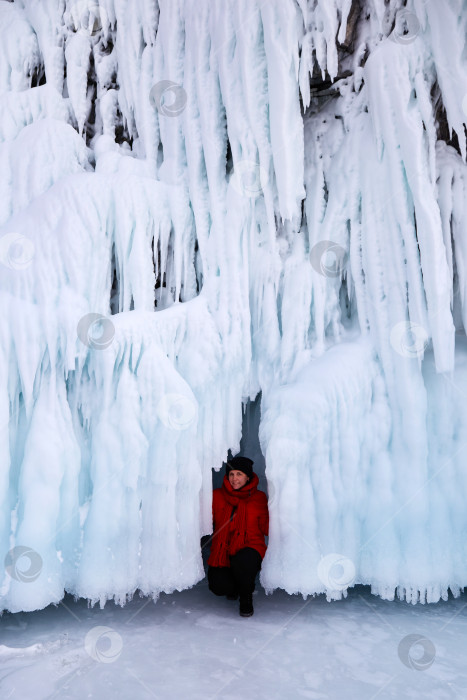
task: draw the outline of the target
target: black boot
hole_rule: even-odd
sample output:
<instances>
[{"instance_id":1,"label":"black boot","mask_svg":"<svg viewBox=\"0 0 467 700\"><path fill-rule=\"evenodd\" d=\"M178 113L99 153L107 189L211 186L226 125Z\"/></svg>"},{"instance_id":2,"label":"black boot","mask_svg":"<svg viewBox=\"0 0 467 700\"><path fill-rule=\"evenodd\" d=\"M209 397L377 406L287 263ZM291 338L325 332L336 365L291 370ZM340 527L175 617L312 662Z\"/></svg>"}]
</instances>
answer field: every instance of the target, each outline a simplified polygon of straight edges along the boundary
<instances>
[{"instance_id":1,"label":"black boot","mask_svg":"<svg viewBox=\"0 0 467 700\"><path fill-rule=\"evenodd\" d=\"M253 605L252 593L247 593L249 594L244 594L240 595L240 603L239 610L240 616L245 617L252 616L254 612Z\"/></svg>"}]
</instances>

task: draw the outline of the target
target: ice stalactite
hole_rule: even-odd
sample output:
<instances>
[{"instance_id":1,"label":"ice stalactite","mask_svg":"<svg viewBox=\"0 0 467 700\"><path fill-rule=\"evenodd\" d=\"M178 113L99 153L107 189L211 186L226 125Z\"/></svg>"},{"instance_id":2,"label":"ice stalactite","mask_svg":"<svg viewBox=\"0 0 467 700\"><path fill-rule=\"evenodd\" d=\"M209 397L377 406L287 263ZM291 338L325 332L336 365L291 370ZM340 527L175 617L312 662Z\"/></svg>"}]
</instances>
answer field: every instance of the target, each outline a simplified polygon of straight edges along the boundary
<instances>
[{"instance_id":1,"label":"ice stalactite","mask_svg":"<svg viewBox=\"0 0 467 700\"><path fill-rule=\"evenodd\" d=\"M240 445L243 402L262 391L261 441L270 491L271 535L262 574L265 587L338 598L355 582L370 584L377 595L434 601L467 584L465 546L456 533L466 531L462 404L457 392L464 382L467 289L465 212L467 87L465 66L466 4L460 0L270 0L229 0L221 5L204 0L0 0L0 293L4 312L0 330L1 431L6 448L0 457L1 551L5 553L1 609L37 609L69 592L103 603L112 596L121 604L138 589L149 596L190 586L203 576L198 539L211 531L211 470ZM344 575L336 578L335 563L344 562ZM29 575L20 567L30 557Z\"/></svg>"},{"instance_id":2,"label":"ice stalactite","mask_svg":"<svg viewBox=\"0 0 467 700\"><path fill-rule=\"evenodd\" d=\"M430 42L437 41L438 27L432 31L423 7L396 11L391 36L373 46L365 65L316 93L305 121L306 191L305 210L309 246L297 245L285 268L283 306L288 313L282 321L282 336L292 348L287 355L297 377L283 392L296 390L298 407L303 405L298 386L305 384L310 397L308 411L296 409L308 429L304 435L292 421L292 400L285 410L276 388L262 396L267 409L262 441L275 495L287 489L278 462L293 462L285 474L304 464L308 467L288 487L292 501L301 479L310 480L310 521L291 515L284 500L274 504L278 525L263 568L264 583L273 588L286 580L283 571L295 571L295 562L300 560L303 572L313 570L316 580L307 587L292 575L286 584L289 591L315 592L321 581L331 597L341 595L353 580L370 583L374 592L392 599L394 592L412 602L446 598L449 587L456 594L465 575L465 545L451 550L446 537L442 572L433 556L427 535L438 522L445 538L453 518L459 517L466 528L462 507L452 505L452 518L437 497L441 477L462 483L462 439L450 441L433 429L436 406L434 396L445 382L448 395L463 382L461 370L455 370L453 315L457 283L453 269L457 263L451 247L464 205L463 186L465 171L462 154L438 140L440 124L436 123L432 98L439 88L447 102L452 96L450 81L456 76L464 84L459 68L465 38L455 45L449 80L438 75L447 64L432 52ZM359 494L363 481L366 495L382 506L369 511L355 503L353 508L361 517L362 532L352 532L352 543L360 542L358 551L344 541L349 526L341 520L349 505L347 489L337 492L352 461L354 436L348 436L344 422L337 437L337 455L329 434L324 443L316 438L312 423L323 424L311 407L327 392L304 374L310 358L344 336L348 310L357 318L364 334L369 333L383 369L385 401L390 408L379 431L387 432L386 441L365 455L364 464L381 473L375 491L363 471L346 485ZM313 365L323 370L331 387L347 396L349 383L337 372L326 372L329 351ZM315 515L322 498L336 516L331 541L326 541L322 514ZM310 309L309 319L290 314L294 298L307 299L301 307ZM334 570L333 551L349 570L340 578L322 574ZM321 266L321 276L305 274L306 252L311 250L311 262ZM327 494L321 475L329 467L334 495ZM433 360L440 377L436 386L425 378L432 370ZM370 446L374 429L361 417ZM357 38L367 31L364 22L355 26ZM326 427L340 422L324 412ZM342 478L331 473L336 464L345 470ZM458 341L457 362L462 364L463 345ZM286 549L282 525L294 547ZM460 269L463 269L462 243L458 247ZM356 433L361 428L356 416L351 422ZM330 264L321 254L326 249L332 254ZM451 586L447 583L453 571L458 571ZM336 399L328 399L331 407L339 408ZM451 111L457 111L464 91ZM353 405L351 392L346 403Z\"/></svg>"}]
</instances>

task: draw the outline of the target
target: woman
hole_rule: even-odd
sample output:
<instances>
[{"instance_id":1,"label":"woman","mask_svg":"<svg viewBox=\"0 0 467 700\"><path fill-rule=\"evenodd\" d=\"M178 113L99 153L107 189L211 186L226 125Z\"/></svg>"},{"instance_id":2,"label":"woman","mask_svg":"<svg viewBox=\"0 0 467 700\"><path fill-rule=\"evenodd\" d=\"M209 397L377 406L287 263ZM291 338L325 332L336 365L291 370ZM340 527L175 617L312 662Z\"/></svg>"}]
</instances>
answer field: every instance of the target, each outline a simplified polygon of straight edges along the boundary
<instances>
[{"instance_id":1,"label":"woman","mask_svg":"<svg viewBox=\"0 0 467 700\"><path fill-rule=\"evenodd\" d=\"M252 469L253 461L245 457L236 456L227 463L222 487L214 490L213 497L213 518L214 530L210 556L208 560L208 580L210 590L217 595L225 595L230 599L236 600L240 596L240 615L246 617L253 615L252 594L255 588L255 578L260 568L266 549L264 537L268 534L268 510L266 494L257 489L259 481Z\"/></svg>"}]
</instances>

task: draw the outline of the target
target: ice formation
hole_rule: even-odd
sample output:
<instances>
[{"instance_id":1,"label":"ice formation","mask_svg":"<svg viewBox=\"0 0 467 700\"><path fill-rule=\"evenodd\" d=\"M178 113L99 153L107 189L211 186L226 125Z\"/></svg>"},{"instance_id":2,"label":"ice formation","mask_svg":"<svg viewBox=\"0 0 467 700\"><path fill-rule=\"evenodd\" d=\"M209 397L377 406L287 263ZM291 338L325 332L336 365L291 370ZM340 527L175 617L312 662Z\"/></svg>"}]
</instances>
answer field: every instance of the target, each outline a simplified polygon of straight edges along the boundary
<instances>
[{"instance_id":1,"label":"ice formation","mask_svg":"<svg viewBox=\"0 0 467 700\"><path fill-rule=\"evenodd\" d=\"M466 57L467 3L461 0L249 0L0 0L0 368L0 548L4 569L0 586L0 609L33 610L60 600L65 591L103 603L110 597L123 604L137 589L147 596L189 587L204 576L199 538L211 532L212 470L240 446L243 401L262 395L260 435L270 499L271 531L261 579L265 588L340 598L353 583L369 584L375 594L429 603L467 586L467 416L464 399L467 388Z\"/></svg>"}]
</instances>

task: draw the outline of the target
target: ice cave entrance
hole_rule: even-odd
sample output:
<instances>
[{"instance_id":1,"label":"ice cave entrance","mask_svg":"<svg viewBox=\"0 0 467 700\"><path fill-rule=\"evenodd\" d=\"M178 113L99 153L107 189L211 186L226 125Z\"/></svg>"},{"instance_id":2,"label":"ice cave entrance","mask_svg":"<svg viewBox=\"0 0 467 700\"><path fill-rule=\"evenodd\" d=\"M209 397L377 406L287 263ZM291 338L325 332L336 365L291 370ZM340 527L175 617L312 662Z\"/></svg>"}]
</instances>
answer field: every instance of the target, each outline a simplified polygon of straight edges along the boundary
<instances>
[{"instance_id":1,"label":"ice cave entrance","mask_svg":"<svg viewBox=\"0 0 467 700\"><path fill-rule=\"evenodd\" d=\"M243 405L242 432L239 454L248 457L253 460L254 464L253 469L259 479L259 489L263 491L267 494L267 481L265 473L265 460L261 450L259 439L259 428L261 416L261 392L259 392L253 401L249 400ZM225 471L223 467L217 470L212 469L213 479L213 489L221 487ZM235 456L230 450L225 460Z\"/></svg>"}]
</instances>

